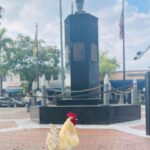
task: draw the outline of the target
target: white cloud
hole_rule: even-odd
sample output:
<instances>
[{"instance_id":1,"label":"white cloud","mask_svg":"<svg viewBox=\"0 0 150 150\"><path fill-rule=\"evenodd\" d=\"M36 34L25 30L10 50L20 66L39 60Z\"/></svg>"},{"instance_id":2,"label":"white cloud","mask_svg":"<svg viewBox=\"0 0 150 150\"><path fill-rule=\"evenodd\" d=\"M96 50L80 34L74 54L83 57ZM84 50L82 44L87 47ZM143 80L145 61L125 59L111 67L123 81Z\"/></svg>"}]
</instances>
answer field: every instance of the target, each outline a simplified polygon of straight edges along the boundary
<instances>
[{"instance_id":1,"label":"white cloud","mask_svg":"<svg viewBox=\"0 0 150 150\"><path fill-rule=\"evenodd\" d=\"M13 36L20 32L29 35L34 38L35 30L35 22L37 21L39 25L39 38L43 39L52 45L56 45L59 47L60 43L59 36L59 1L49 0L20 0L22 1L14 0L1 0L0 3L5 8L5 12L3 24L7 29L10 35ZM121 11L121 4L122 0L113 0L109 1L97 0L89 0L85 2L85 7L86 11L91 13L99 18L99 46L101 50L105 50L109 52L109 56L116 57L118 61L122 63L122 42L119 38L119 22ZM137 51L145 49L149 44L150 38L150 10L146 13L140 12L136 6L131 5L126 1L125 9L126 19L125 17L126 43L126 56L127 64L126 62L127 69L143 68L147 68L149 65L149 57L150 53L148 52L146 56L143 56L142 60L136 62L132 60ZM70 0L62 0L63 4L63 19L65 19L67 15L71 12L71 4Z\"/></svg>"},{"instance_id":2,"label":"white cloud","mask_svg":"<svg viewBox=\"0 0 150 150\"><path fill-rule=\"evenodd\" d=\"M47 24L46 25L42 32L41 33L41 38L46 39L46 41L52 45L52 46L56 46L57 44L58 48L60 46L58 46L60 41L59 38L59 32L60 34L59 29L59 22L58 17L57 19L52 21L53 22L50 22Z\"/></svg>"},{"instance_id":3,"label":"white cloud","mask_svg":"<svg viewBox=\"0 0 150 150\"><path fill-rule=\"evenodd\" d=\"M19 21L9 22L8 20L4 22L3 25L7 30L7 34L13 38L13 37L17 37L15 36L19 34L17 33L22 33L23 34L32 36L32 32L29 32L31 31L27 29L26 26Z\"/></svg>"},{"instance_id":4,"label":"white cloud","mask_svg":"<svg viewBox=\"0 0 150 150\"><path fill-rule=\"evenodd\" d=\"M149 34L150 36L150 27L149 29L150 23L150 13L145 13L139 12L137 8L135 6L131 6L127 3L126 2L125 9L125 21L126 41L126 63L127 69L137 69L146 68L149 66L146 62L144 66L143 63L139 63L134 61L133 58L136 54L137 51L141 50L143 51L150 43L149 44L150 39ZM119 38L119 22L121 11L121 1L117 0L114 6L112 7L106 7L106 9L99 10L96 15L98 16L100 21L99 26L100 32L99 30L100 40L100 46L99 46L101 50L106 50L109 54L109 56L114 57L118 58L117 59L121 64L120 64L122 69L122 39L121 41ZM144 61L147 62L146 58Z\"/></svg>"}]
</instances>

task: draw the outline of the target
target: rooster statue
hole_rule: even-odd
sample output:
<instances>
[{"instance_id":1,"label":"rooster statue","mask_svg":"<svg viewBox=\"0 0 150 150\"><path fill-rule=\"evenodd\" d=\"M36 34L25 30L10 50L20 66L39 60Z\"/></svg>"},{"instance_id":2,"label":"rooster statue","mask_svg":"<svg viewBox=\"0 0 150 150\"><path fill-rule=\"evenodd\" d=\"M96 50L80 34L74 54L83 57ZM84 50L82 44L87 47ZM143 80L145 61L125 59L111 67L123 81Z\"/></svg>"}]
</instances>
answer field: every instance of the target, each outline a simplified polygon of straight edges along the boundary
<instances>
[{"instance_id":1,"label":"rooster statue","mask_svg":"<svg viewBox=\"0 0 150 150\"><path fill-rule=\"evenodd\" d=\"M73 148L78 146L79 144L79 139L77 134L76 127L75 128L77 121L77 115L74 113L70 112L68 113L67 114L67 119L64 124L60 130L54 125L51 125L51 127L47 137L46 144L47 145L49 150L72 150Z\"/></svg>"}]
</instances>

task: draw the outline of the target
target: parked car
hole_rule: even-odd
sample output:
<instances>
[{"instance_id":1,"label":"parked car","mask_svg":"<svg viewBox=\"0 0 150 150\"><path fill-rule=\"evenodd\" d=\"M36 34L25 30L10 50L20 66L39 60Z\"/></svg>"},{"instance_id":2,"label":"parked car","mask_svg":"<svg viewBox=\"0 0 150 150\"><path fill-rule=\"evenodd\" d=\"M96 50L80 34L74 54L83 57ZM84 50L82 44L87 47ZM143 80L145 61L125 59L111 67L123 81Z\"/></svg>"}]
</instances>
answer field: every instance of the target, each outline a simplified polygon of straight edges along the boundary
<instances>
[{"instance_id":1,"label":"parked car","mask_svg":"<svg viewBox=\"0 0 150 150\"><path fill-rule=\"evenodd\" d=\"M15 99L11 97L0 97L0 106L11 107L24 107L25 105L25 103Z\"/></svg>"}]
</instances>

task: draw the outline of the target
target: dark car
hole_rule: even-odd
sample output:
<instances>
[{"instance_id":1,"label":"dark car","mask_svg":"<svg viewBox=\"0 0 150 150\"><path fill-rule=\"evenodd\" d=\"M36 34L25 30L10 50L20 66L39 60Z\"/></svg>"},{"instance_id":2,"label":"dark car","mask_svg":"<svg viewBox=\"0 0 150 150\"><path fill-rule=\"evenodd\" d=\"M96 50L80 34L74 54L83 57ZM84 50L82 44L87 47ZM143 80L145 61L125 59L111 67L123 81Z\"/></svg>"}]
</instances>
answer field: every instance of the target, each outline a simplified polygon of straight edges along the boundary
<instances>
[{"instance_id":1,"label":"dark car","mask_svg":"<svg viewBox=\"0 0 150 150\"><path fill-rule=\"evenodd\" d=\"M0 106L11 107L24 107L25 105L26 104L22 102L11 97L0 97Z\"/></svg>"}]
</instances>

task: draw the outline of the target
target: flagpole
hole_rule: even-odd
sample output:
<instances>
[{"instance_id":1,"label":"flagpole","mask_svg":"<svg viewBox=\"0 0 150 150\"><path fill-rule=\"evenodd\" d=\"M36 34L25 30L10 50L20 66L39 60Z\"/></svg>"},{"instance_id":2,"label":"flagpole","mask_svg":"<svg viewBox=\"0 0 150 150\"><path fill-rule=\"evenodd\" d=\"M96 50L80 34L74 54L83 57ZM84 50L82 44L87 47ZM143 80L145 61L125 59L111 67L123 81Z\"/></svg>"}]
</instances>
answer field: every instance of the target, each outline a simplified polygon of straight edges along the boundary
<instances>
[{"instance_id":1,"label":"flagpole","mask_svg":"<svg viewBox=\"0 0 150 150\"><path fill-rule=\"evenodd\" d=\"M123 86L125 92L126 84L126 60L125 47L125 15L124 4L124 0L123 1L123 9L122 7L123 11L122 9L123 17L123 41L122 39L123 45ZM125 101L125 94L124 96L124 103Z\"/></svg>"},{"instance_id":2,"label":"flagpole","mask_svg":"<svg viewBox=\"0 0 150 150\"><path fill-rule=\"evenodd\" d=\"M71 12L72 16L74 12L74 5L72 1L71 3Z\"/></svg>"},{"instance_id":3,"label":"flagpole","mask_svg":"<svg viewBox=\"0 0 150 150\"><path fill-rule=\"evenodd\" d=\"M63 54L63 39L62 26L62 2L63 1L59 0L60 15L60 39L61 53L61 87L62 93L65 91L64 86L64 67Z\"/></svg>"},{"instance_id":4,"label":"flagpole","mask_svg":"<svg viewBox=\"0 0 150 150\"><path fill-rule=\"evenodd\" d=\"M38 25L36 22L36 44L35 42L37 51L36 54L36 76L37 86L37 90L39 90L39 59L38 61L39 57L38 42Z\"/></svg>"},{"instance_id":5,"label":"flagpole","mask_svg":"<svg viewBox=\"0 0 150 150\"><path fill-rule=\"evenodd\" d=\"M126 59L125 55L126 57L125 52L125 13L124 4L125 0L122 0L122 7L120 21L119 25L120 29L120 38L122 41L122 47L123 51L122 55L123 59L123 90L125 93L126 83ZM123 97L125 103L126 99L125 101L125 95Z\"/></svg>"}]
</instances>

